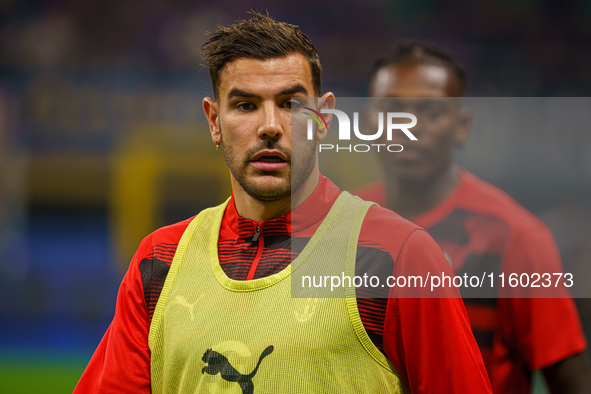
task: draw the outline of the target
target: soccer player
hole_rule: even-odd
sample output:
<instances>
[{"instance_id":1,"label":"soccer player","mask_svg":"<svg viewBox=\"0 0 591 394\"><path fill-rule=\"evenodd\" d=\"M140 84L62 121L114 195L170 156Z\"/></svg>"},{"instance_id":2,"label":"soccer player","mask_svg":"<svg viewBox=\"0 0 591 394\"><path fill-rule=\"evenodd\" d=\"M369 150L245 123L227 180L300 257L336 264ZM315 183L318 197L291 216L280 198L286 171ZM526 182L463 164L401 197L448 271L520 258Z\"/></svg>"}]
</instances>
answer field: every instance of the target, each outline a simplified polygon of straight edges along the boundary
<instances>
[{"instance_id":1,"label":"soccer player","mask_svg":"<svg viewBox=\"0 0 591 394\"><path fill-rule=\"evenodd\" d=\"M379 203L428 230L441 247L457 275L476 274L531 267L548 272L562 272L560 258L553 238L548 228L504 192L454 163L454 151L466 141L469 131L469 119L457 99L437 100L437 98L458 97L463 95L466 79L465 72L449 54L431 45L413 42L401 42L386 56L375 62L370 75L369 94L375 98L398 98L399 108L418 115L418 124L412 131L418 140L414 142L404 141L404 151L397 154L380 156L385 172L385 180L369 186L357 193L362 198ZM473 332L481 350L495 393L530 393L531 372L541 368L553 393L588 393L590 373L586 344L575 307L571 298L541 299L493 298L472 298L465 301Z\"/></svg>"},{"instance_id":2,"label":"soccer player","mask_svg":"<svg viewBox=\"0 0 591 394\"><path fill-rule=\"evenodd\" d=\"M327 131L319 127L313 140L292 133L292 114L304 98L316 96L317 109L334 107L335 99L332 93L321 94L321 68L316 50L299 28L255 13L249 18L217 31L202 48L209 67L215 99L205 98L203 104L214 144L223 151L230 173L233 194L224 204L204 211L190 219L157 230L142 241L121 284L114 319L78 383L74 393L192 393L196 392L289 393L380 393L385 392L448 393L490 393L490 384L458 291L452 288L444 299L405 299L386 293L386 298L292 298L290 275L306 266L328 264L340 259L352 262L356 274L381 271L400 276L419 268L454 275L439 248L426 231L388 211L342 192L319 172L317 150ZM296 215L304 220L290 221Z\"/></svg>"}]
</instances>

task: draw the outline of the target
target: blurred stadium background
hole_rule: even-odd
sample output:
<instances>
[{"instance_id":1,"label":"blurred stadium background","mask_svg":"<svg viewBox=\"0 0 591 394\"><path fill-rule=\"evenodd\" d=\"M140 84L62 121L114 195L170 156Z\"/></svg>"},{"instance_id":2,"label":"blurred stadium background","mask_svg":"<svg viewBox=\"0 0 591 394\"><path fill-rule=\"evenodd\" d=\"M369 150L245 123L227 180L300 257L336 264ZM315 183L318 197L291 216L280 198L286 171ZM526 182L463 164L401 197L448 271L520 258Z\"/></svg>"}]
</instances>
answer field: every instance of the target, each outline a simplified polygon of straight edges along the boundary
<instances>
[{"instance_id":1,"label":"blurred stadium background","mask_svg":"<svg viewBox=\"0 0 591 394\"><path fill-rule=\"evenodd\" d=\"M318 3L313 1L275 2L226 0L222 3L195 1L0 0L0 299L0 391L7 393L70 393L112 317L119 282L139 241L159 226L192 216L204 207L221 202L230 191L221 154L213 148L201 108L201 98L211 94L207 73L200 64L198 49L218 23L226 24L239 17L246 17L247 9L268 10L275 18L300 25L319 50L324 70L324 88L340 96L365 96L366 76L371 62L397 38L416 38L436 43L455 53L470 74L469 96L589 96L591 91L591 2L584 0L565 2L555 0L413 1L391 0L348 1ZM481 176L502 187L551 224L568 267L591 258L590 140L588 127L569 131L570 145L561 145L562 139L536 138L536 130L521 130L520 143L479 160L479 152L487 152L486 140L476 138L463 160ZM544 154L553 151L552 159L562 170L548 175ZM526 166L519 162L520 150L531 150ZM504 130L498 134L502 140L516 131ZM344 182L344 189L360 186Z\"/></svg>"}]
</instances>

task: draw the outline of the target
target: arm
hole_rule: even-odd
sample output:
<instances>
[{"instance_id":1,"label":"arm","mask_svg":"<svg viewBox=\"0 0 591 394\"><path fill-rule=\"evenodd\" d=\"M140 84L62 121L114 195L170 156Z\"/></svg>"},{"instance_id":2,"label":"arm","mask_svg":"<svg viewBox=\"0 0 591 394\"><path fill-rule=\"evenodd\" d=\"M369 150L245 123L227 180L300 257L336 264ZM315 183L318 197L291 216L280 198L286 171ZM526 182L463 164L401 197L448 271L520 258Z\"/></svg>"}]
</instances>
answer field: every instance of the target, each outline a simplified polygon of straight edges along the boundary
<instances>
[{"instance_id":1,"label":"arm","mask_svg":"<svg viewBox=\"0 0 591 394\"><path fill-rule=\"evenodd\" d=\"M103 393L150 393L150 352L148 346L149 319L143 293L142 281L139 269L139 263L144 253L148 248L148 237L142 244L136 253L119 289L117 300L115 315L113 320L97 348L74 390L74 394Z\"/></svg>"},{"instance_id":2,"label":"arm","mask_svg":"<svg viewBox=\"0 0 591 394\"><path fill-rule=\"evenodd\" d=\"M384 350L410 388L412 392L431 393L463 392L468 393L491 393L490 384L479 349L472 334L464 305L457 290L453 288L441 293L442 298L408 298L399 290L389 298L384 331ZM453 277L453 273L447 261L433 239L423 230L415 230L408 238L396 259L394 276L426 275L444 272ZM416 290L412 295L417 296Z\"/></svg>"},{"instance_id":3,"label":"arm","mask_svg":"<svg viewBox=\"0 0 591 394\"><path fill-rule=\"evenodd\" d=\"M567 291L563 293L552 293L548 295L562 298L508 298L498 304L507 310L509 318L503 322L503 335L508 344L517 349L531 370L542 369L551 393L591 393L591 363L576 306ZM531 228L515 237L507 251L504 264L510 271L533 272L563 272L560 256L552 235L545 225L540 224L536 227Z\"/></svg>"},{"instance_id":4,"label":"arm","mask_svg":"<svg viewBox=\"0 0 591 394\"><path fill-rule=\"evenodd\" d=\"M554 394L585 394L591 392L591 376L588 371L591 371L591 361L588 350L565 359L557 363L542 369L551 393Z\"/></svg>"}]
</instances>

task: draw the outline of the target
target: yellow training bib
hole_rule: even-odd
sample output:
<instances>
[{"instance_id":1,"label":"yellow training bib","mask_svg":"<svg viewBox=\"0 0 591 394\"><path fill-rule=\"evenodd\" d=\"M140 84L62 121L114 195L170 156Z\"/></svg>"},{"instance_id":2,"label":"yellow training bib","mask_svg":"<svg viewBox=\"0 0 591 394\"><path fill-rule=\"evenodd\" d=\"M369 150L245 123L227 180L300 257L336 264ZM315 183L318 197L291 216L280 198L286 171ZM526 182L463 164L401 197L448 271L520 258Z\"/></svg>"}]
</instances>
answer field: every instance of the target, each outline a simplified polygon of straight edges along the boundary
<instances>
[{"instance_id":1,"label":"yellow training bib","mask_svg":"<svg viewBox=\"0 0 591 394\"><path fill-rule=\"evenodd\" d=\"M152 393L158 393L399 393L407 392L392 363L371 343L359 316L354 288L346 290L347 298L292 298L290 274L303 265L329 264L331 260L346 262L347 274L354 275L357 242L363 220L371 204L344 192L339 197L322 223L299 256L285 269L271 276L248 281L236 281L227 277L220 266L218 255L219 230L227 201L220 206L202 211L190 224L181 238L156 308L150 328Z\"/></svg>"}]
</instances>

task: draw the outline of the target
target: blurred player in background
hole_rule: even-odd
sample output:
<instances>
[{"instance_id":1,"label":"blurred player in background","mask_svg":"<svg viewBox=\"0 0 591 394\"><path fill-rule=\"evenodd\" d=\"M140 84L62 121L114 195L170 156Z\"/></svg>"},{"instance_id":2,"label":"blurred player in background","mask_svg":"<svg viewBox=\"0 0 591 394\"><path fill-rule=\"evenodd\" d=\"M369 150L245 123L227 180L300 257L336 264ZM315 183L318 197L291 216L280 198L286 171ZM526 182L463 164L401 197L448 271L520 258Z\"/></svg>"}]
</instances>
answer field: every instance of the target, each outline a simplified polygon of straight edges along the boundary
<instances>
[{"instance_id":1,"label":"blurred player in background","mask_svg":"<svg viewBox=\"0 0 591 394\"><path fill-rule=\"evenodd\" d=\"M384 100L390 111L406 111L417 115L418 123L412 130L418 141L404 141L404 150L394 155L380 154L385 173L385 180L359 191L358 196L379 203L428 230L441 247L457 275L496 272L524 267L536 267L546 272L562 272L561 260L552 235L544 224L505 193L454 163L455 152L468 138L470 123L469 115L462 109L459 97L463 96L466 82L465 72L449 54L431 45L413 42L400 42L391 53L375 62L370 74L369 95L375 98L401 98L393 101ZM542 369L552 393L591 393L591 373L586 343L572 298L505 298L493 296L485 298L466 298L465 302L474 335L480 347L495 393L530 393L532 371Z\"/></svg>"},{"instance_id":2,"label":"blurred player in background","mask_svg":"<svg viewBox=\"0 0 591 394\"><path fill-rule=\"evenodd\" d=\"M316 50L298 27L273 20L267 16L255 14L249 19L216 31L204 47L216 101L205 97L203 105L215 145L222 148L229 169L233 193L227 203L201 212L194 218L160 229L143 240L120 287L115 317L76 387L75 393L183 393L228 391L248 393L336 393L357 392L490 393L490 384L457 289L450 289L447 299L419 299L385 298L292 298L290 277L293 264L332 264L331 258L351 256L357 275L376 269L400 275L420 265L427 271L454 274L434 241L424 230L389 211L343 193L318 171L318 144L326 134L325 128L316 129L316 139L305 141L303 133L292 138L292 114L306 97L319 108L334 108L334 94L321 95L321 69ZM304 218L304 222L292 222L292 212ZM348 239L359 240L351 248Z\"/></svg>"}]
</instances>

